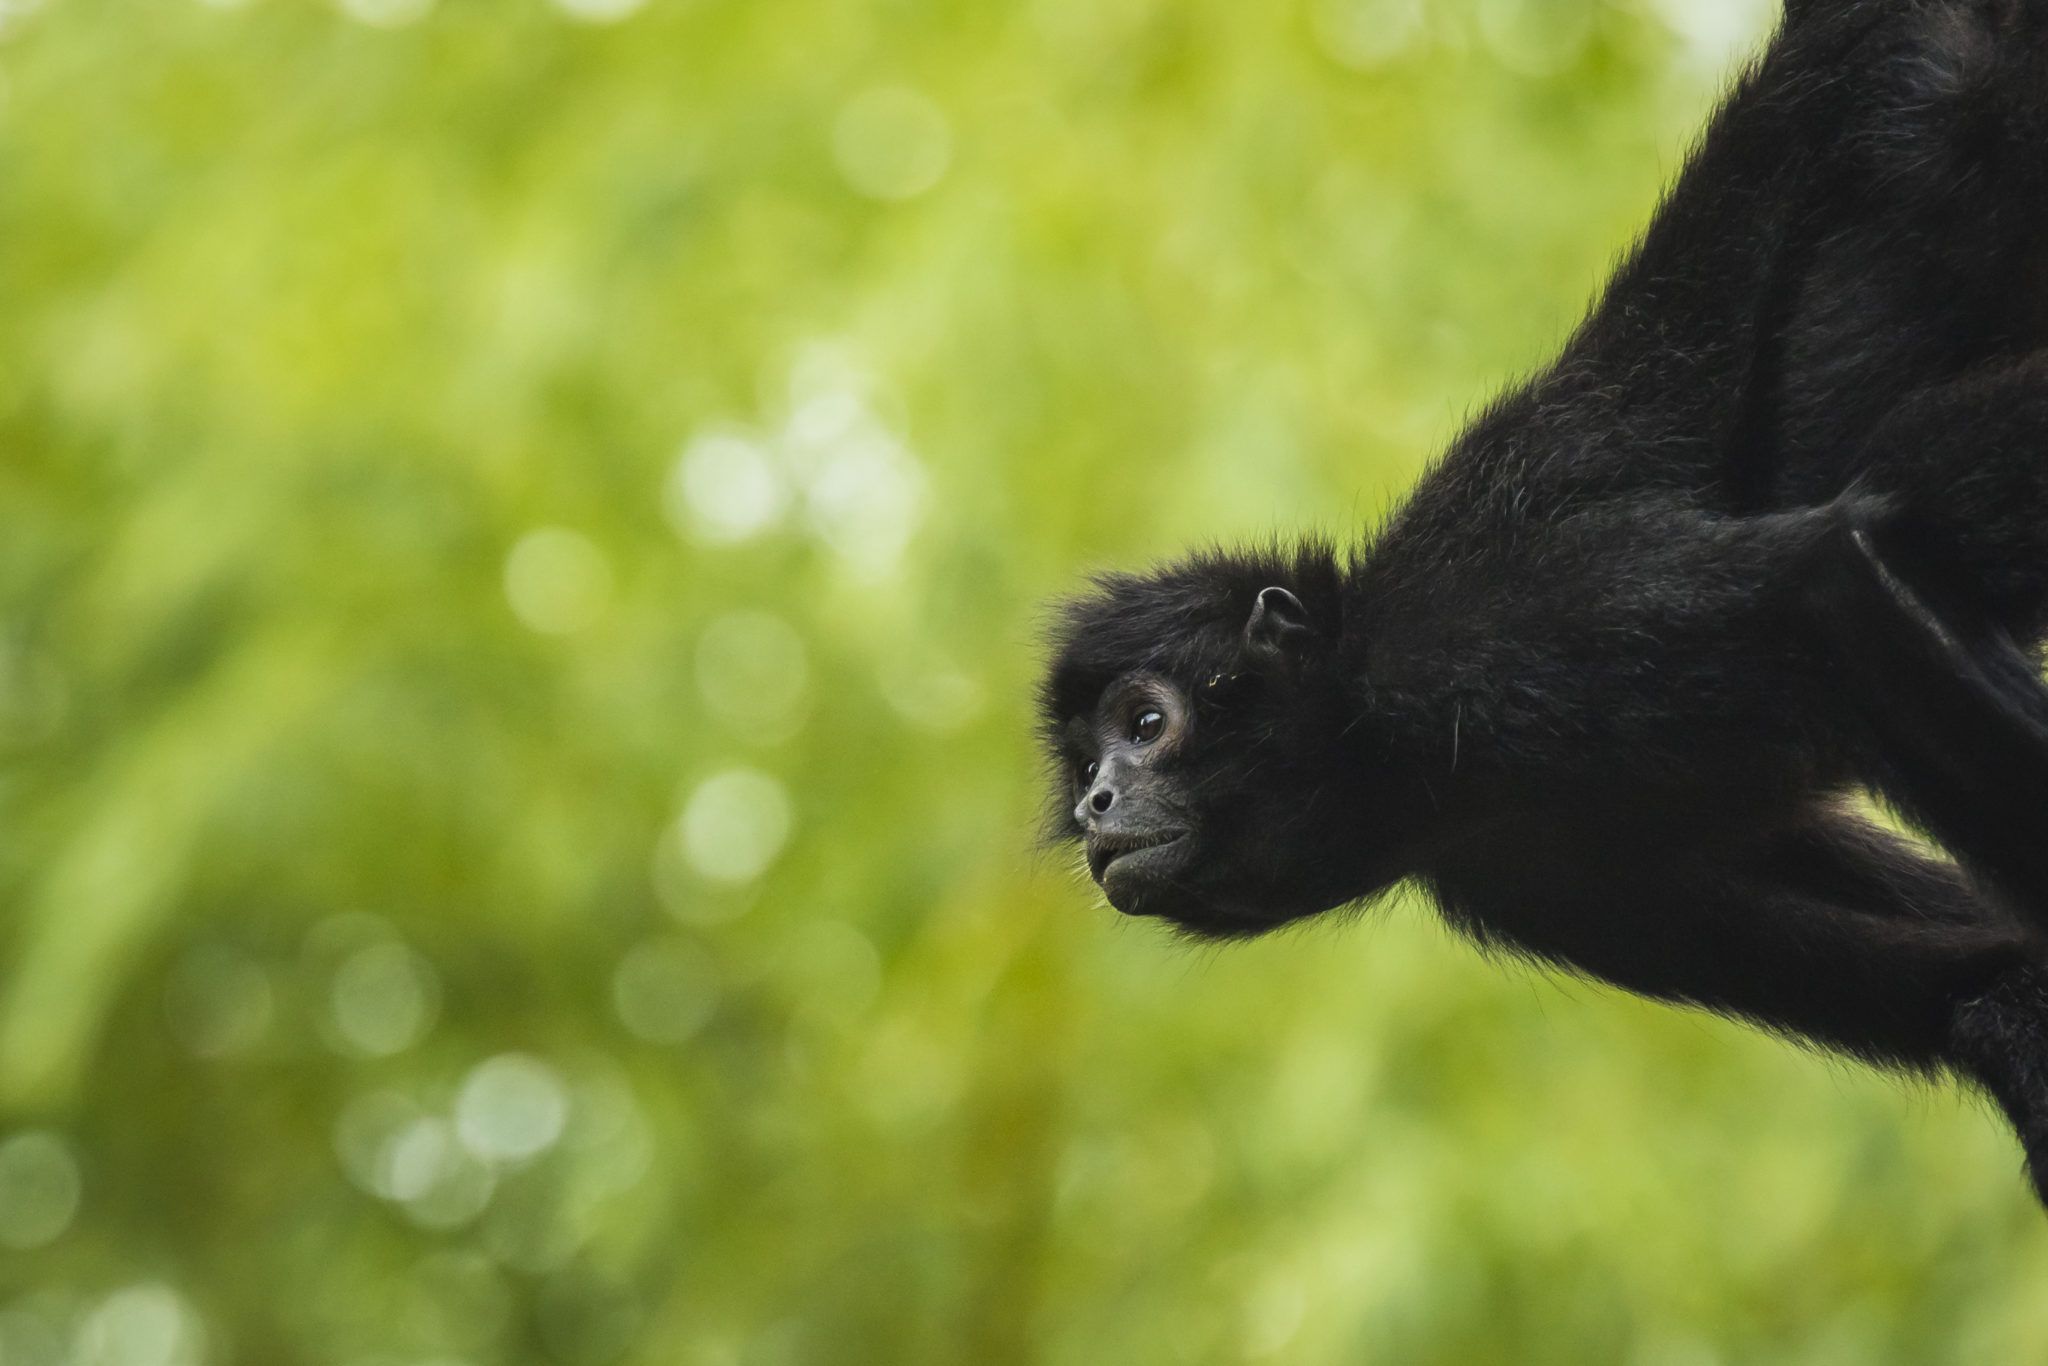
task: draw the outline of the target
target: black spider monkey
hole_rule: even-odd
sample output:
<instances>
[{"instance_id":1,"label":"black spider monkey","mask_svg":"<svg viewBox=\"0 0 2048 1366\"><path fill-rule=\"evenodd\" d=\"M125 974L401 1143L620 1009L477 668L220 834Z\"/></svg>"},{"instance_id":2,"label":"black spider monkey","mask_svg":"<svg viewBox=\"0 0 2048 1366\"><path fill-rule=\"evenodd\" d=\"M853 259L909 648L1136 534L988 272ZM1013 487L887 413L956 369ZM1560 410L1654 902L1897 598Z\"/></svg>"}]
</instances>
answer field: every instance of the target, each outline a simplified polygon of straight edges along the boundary
<instances>
[{"instance_id":1,"label":"black spider monkey","mask_svg":"<svg viewBox=\"0 0 2048 1366\"><path fill-rule=\"evenodd\" d=\"M1061 836L1085 841L1089 870L1114 905L1212 939L1249 936L1413 879L1479 943L1533 956L1651 996L1723 1012L1886 1067L1956 1075L1995 1096L2020 1134L2037 1194L2048 1202L2048 702L2033 652L2048 632L2048 0L1794 0L1770 46L1734 85L1651 224L1553 365L1496 401L1458 438L1387 524L1348 556L1323 543L1197 554L1152 574L1110 574L1060 612L1041 700ZM1945 860L1853 814L1843 794L1874 787L1956 857Z\"/></svg>"}]
</instances>

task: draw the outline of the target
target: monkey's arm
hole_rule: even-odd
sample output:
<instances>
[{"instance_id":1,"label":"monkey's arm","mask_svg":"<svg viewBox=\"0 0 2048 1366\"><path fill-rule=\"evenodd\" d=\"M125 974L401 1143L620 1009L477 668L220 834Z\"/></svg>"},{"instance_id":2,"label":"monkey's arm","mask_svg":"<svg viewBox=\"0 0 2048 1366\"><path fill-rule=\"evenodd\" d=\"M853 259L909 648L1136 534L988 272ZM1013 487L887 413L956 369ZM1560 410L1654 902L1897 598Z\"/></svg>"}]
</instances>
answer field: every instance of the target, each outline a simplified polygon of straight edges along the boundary
<instances>
[{"instance_id":1,"label":"monkey's arm","mask_svg":"<svg viewBox=\"0 0 2048 1366\"><path fill-rule=\"evenodd\" d=\"M1525 836L1510 844L1490 840L1425 879L1450 918L1484 943L1511 948L1645 995L1732 1015L1878 1064L1919 1071L1948 1071L1989 1091L2003 1106L2026 1147L2037 1190L2048 1203L2048 1043L2048 988L2031 943L2014 923L1976 894L1954 866L1922 856L1896 837L1839 813L1816 808L1798 825L1734 850L1644 847L1626 832L1582 846L1567 836Z\"/></svg>"}]
</instances>

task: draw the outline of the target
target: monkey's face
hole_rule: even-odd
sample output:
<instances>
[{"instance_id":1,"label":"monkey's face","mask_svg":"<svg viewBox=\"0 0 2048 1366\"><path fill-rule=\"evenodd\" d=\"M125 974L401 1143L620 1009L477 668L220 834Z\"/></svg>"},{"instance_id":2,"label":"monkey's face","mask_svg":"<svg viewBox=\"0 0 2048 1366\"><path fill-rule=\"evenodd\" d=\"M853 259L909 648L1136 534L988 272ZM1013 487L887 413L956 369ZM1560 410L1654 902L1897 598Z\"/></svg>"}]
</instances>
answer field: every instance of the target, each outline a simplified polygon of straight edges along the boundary
<instances>
[{"instance_id":1,"label":"monkey's face","mask_svg":"<svg viewBox=\"0 0 2048 1366\"><path fill-rule=\"evenodd\" d=\"M1184 610L1154 625L1143 667L1118 670L1085 654L1087 644L1145 630L1146 623L1127 613L1093 621L1078 620L1046 691L1048 731L1055 764L1055 834L1082 844L1088 871L1113 906L1124 913L1162 918L1205 938L1245 937L1340 904L1375 888L1360 885L1357 852L1366 841L1354 822L1359 805L1345 793L1359 775L1341 760L1335 713L1324 696L1326 637L1291 590L1270 586L1237 597L1231 630L1189 624Z\"/></svg>"},{"instance_id":2,"label":"monkey's face","mask_svg":"<svg viewBox=\"0 0 2048 1366\"><path fill-rule=\"evenodd\" d=\"M1186 691L1160 674L1136 671L1118 678L1103 692L1091 714L1069 719L1061 759L1070 779L1070 832L1084 842L1088 871L1115 907L1132 912L1170 892L1200 846L1201 815L1186 769L1196 722Z\"/></svg>"},{"instance_id":3,"label":"monkey's face","mask_svg":"<svg viewBox=\"0 0 2048 1366\"><path fill-rule=\"evenodd\" d=\"M1061 761L1066 776L1064 833L1081 843L1088 872L1114 908L1127 914L1163 918L1204 937L1244 937L1339 904L1357 892L1328 875L1327 838L1315 828L1319 777L1272 724L1288 710L1283 687L1255 674L1215 674L1193 689L1155 672L1135 671L1114 679L1088 712L1072 717L1062 732Z\"/></svg>"}]
</instances>

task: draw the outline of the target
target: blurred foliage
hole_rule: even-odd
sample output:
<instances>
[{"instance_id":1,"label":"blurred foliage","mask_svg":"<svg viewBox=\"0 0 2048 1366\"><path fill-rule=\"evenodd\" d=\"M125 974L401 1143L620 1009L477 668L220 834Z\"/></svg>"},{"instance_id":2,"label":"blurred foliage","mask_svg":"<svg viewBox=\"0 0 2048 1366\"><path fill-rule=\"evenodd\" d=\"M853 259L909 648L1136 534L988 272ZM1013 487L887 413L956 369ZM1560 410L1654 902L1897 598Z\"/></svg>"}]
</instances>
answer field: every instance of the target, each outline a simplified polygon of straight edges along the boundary
<instances>
[{"instance_id":1,"label":"blurred foliage","mask_svg":"<svg viewBox=\"0 0 2048 1366\"><path fill-rule=\"evenodd\" d=\"M1948 1091L1906 1089L1718 1023L1477 959L1411 906L1225 951L1195 951L1105 913L1060 859L1036 853L1028 703L1040 606L1093 565L1140 562L1200 539L1369 523L1488 389L1552 347L1650 206L1737 51L1769 18L1732 0L1027 0L341 0L0 0L0 1363L10 1366L1295 1362L1856 1363L2041 1360L2048 1351L2048 1243L1997 1123Z\"/></svg>"}]
</instances>

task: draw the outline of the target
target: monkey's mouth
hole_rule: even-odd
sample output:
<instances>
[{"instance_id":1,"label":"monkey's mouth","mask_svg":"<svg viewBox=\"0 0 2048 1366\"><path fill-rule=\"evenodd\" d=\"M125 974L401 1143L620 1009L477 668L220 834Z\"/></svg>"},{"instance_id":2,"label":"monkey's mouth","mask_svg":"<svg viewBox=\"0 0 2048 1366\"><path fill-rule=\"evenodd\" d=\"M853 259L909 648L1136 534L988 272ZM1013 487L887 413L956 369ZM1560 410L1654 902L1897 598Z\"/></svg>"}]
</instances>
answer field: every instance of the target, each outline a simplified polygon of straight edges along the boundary
<instances>
[{"instance_id":1,"label":"monkey's mouth","mask_svg":"<svg viewBox=\"0 0 2048 1366\"><path fill-rule=\"evenodd\" d=\"M1161 853L1184 838L1188 832L1178 827L1155 830L1096 834L1088 841L1087 860L1091 874L1095 881L1107 889L1107 879L1113 868L1133 870L1160 861Z\"/></svg>"}]
</instances>

